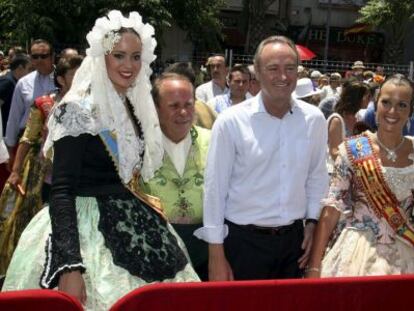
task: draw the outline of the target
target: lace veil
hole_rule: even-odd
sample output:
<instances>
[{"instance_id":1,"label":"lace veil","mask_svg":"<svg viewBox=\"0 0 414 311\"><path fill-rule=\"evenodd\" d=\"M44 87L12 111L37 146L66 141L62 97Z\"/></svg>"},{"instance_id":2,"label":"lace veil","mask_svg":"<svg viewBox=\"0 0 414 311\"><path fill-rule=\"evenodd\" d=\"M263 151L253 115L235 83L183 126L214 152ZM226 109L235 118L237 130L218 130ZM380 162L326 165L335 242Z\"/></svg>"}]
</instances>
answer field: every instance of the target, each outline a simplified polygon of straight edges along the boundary
<instances>
[{"instance_id":1,"label":"lace veil","mask_svg":"<svg viewBox=\"0 0 414 311\"><path fill-rule=\"evenodd\" d=\"M118 172L123 182L128 183L133 177L134 169L138 169L145 181L150 179L162 163L163 154L162 139L158 118L150 92L151 88L150 79L151 71L150 64L156 57L154 53L156 42L153 37L154 29L151 25L143 23L140 15L136 12L131 12L128 19L117 10L109 12L108 16L97 19L93 28L87 35L87 40L90 46L86 52L86 56L81 66L76 73L70 90L55 108L48 122L49 133L44 146L45 155L50 150L54 142L65 136L77 136L84 133L95 135L104 130L109 130L116 136L118 147ZM129 116L122 98L116 91L107 74L104 55L111 51L114 44L114 32L122 27L132 28L139 34L142 44L142 66L134 84L129 88L126 95L132 104L135 116L141 123L144 135L145 146L137 139L131 118ZM144 159L140 159L140 152L145 147Z\"/></svg>"}]
</instances>

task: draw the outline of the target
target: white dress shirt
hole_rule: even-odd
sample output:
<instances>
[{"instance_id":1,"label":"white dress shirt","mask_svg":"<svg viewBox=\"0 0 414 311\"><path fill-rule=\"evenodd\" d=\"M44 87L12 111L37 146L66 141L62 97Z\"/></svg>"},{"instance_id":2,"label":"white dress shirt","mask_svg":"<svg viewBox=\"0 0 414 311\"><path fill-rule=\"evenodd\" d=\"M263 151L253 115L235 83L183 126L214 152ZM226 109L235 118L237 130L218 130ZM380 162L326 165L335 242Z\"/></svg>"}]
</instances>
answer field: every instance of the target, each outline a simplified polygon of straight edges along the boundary
<instances>
[{"instance_id":1,"label":"white dress shirt","mask_svg":"<svg viewBox=\"0 0 414 311\"><path fill-rule=\"evenodd\" d=\"M328 187L328 177L326 163L327 129L326 120L318 108L297 99L292 99L292 109L283 118L279 119L267 113L262 100L261 93L243 103L231 107L220 114L213 127L205 175L205 186L203 226L194 233L198 237L210 243L222 243L229 229L224 224L224 218L236 224L252 224L260 226L276 227L291 224L294 220L308 218L318 219L321 207L320 201L326 194Z\"/></svg>"},{"instance_id":2,"label":"white dress shirt","mask_svg":"<svg viewBox=\"0 0 414 311\"><path fill-rule=\"evenodd\" d=\"M224 94L228 92L229 90L226 86L224 89L222 88L211 80L209 82L202 84L196 88L195 93L195 95L197 99L202 101L205 103L212 99L216 96Z\"/></svg>"},{"instance_id":3,"label":"white dress shirt","mask_svg":"<svg viewBox=\"0 0 414 311\"><path fill-rule=\"evenodd\" d=\"M184 172L187 161L187 159L192 142L190 132L184 139L177 143L175 143L163 134L162 135L163 139L163 143L164 149L170 158L175 168L180 176L182 177Z\"/></svg>"},{"instance_id":4,"label":"white dress shirt","mask_svg":"<svg viewBox=\"0 0 414 311\"><path fill-rule=\"evenodd\" d=\"M48 94L55 90L53 72L48 75L41 75L38 71L34 71L19 80L16 85L13 95L10 111L7 123L5 141L7 146L11 147L16 145L18 142L18 135L20 131L25 128L26 123L30 110L30 108L37 97Z\"/></svg>"}]
</instances>

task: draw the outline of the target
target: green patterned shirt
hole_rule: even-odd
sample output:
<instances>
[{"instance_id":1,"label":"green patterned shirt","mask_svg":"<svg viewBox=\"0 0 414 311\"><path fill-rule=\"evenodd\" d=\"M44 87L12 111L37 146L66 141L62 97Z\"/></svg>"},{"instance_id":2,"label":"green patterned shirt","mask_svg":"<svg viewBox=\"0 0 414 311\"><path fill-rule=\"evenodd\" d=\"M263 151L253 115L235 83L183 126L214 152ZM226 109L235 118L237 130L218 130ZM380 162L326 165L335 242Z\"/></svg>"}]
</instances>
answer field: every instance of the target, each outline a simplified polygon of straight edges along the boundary
<instances>
[{"instance_id":1,"label":"green patterned shirt","mask_svg":"<svg viewBox=\"0 0 414 311\"><path fill-rule=\"evenodd\" d=\"M142 190L149 194L160 198L165 212L170 222L174 224L197 224L202 223L203 209L203 195L204 171L210 137L210 131L196 126L191 129L191 134L192 144L189 151L183 176L179 175L167 153L165 151L162 167L156 171L154 177L146 183L142 183Z\"/></svg>"}]
</instances>

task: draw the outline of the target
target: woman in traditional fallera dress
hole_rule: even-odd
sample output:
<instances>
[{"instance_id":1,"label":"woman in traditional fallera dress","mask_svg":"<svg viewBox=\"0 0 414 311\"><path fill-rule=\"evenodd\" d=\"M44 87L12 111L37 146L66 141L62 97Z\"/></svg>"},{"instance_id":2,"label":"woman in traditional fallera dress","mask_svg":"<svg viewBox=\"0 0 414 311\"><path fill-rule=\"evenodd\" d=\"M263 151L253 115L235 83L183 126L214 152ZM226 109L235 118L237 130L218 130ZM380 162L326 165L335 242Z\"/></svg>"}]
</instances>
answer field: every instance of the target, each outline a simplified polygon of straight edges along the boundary
<instances>
[{"instance_id":1,"label":"woman in traditional fallera dress","mask_svg":"<svg viewBox=\"0 0 414 311\"><path fill-rule=\"evenodd\" d=\"M87 37L90 47L84 60L74 79L71 89L59 105L55 108L48 124L49 132L44 149L49 150L53 145L53 176L50 207L38 213L23 233L7 273L4 288L8 290L38 287L58 288L78 298L88 310L108 310L113 303L131 290L149 283L168 281L197 281L198 277L191 266L181 241L163 216L156 199L143 194L138 187L138 177L148 180L161 165L163 156L161 133L157 116L150 92L150 63L155 59L154 50L156 44L152 26L142 23L142 17L137 13L132 11L127 19L118 11L111 11L108 16L97 20L94 27ZM45 254L44 244L38 241L47 241Z\"/></svg>"},{"instance_id":2,"label":"woman in traditional fallera dress","mask_svg":"<svg viewBox=\"0 0 414 311\"><path fill-rule=\"evenodd\" d=\"M413 85L403 75L393 75L381 87L376 105L376 115L378 126L378 133L366 132L359 136L348 138L340 146L330 187L329 195L323 202L324 207L315 233L313 247L306 276L311 277L379 275L414 273L414 240L413 217L414 157L413 138L402 134L403 129L413 110Z\"/></svg>"},{"instance_id":3,"label":"woman in traditional fallera dress","mask_svg":"<svg viewBox=\"0 0 414 311\"><path fill-rule=\"evenodd\" d=\"M29 116L24 133L19 143L11 174L8 179L0 197L0 214L4 221L0 230L0 275L4 275L21 234L34 215L41 209L48 200L48 196L50 188L50 182L51 162L42 155L41 148L47 135L46 124L49 113L55 104L58 103L70 88L74 74L79 67L83 59L80 55L69 58L61 58L55 69L55 82L58 92L36 98L34 103L31 108Z\"/></svg>"}]
</instances>

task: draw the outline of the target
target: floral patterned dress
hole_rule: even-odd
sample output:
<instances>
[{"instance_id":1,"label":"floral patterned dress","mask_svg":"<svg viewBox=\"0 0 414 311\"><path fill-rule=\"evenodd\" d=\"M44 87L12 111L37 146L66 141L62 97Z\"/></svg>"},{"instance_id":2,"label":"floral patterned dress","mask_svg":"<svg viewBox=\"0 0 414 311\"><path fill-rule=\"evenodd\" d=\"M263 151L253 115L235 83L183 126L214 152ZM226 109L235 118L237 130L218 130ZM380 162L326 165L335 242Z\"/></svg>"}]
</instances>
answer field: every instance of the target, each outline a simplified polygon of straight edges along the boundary
<instances>
[{"instance_id":1,"label":"floral patterned dress","mask_svg":"<svg viewBox=\"0 0 414 311\"><path fill-rule=\"evenodd\" d=\"M414 247L397 235L383 218L379 219L368 204L368 200L362 190L357 187L356 178L351 164L347 156L345 145L340 144L340 153L335 163L335 168L331 181L328 197L321 202L325 206L332 206L341 212L340 219L334 232L322 263L322 277L337 276L352 276L398 274L414 273ZM410 154L408 158L413 161L411 165L403 168L385 167L381 166L382 172L386 182L399 201L401 209L412 224L413 210L414 166L414 154Z\"/></svg>"}]
</instances>

